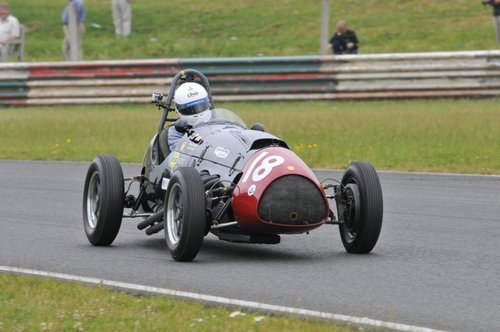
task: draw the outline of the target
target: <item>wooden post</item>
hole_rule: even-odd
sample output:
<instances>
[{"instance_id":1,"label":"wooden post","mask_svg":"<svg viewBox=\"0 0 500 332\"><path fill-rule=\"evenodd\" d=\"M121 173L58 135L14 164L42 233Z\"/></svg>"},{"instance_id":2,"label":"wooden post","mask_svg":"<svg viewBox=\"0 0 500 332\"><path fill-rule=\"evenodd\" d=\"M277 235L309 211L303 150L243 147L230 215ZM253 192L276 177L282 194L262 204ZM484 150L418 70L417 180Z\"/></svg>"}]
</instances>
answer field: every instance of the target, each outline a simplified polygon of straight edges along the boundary
<instances>
[{"instance_id":1,"label":"wooden post","mask_svg":"<svg viewBox=\"0 0 500 332\"><path fill-rule=\"evenodd\" d=\"M81 60L80 53L81 55L80 49L80 45L78 39L78 25L75 5L72 1L68 5L68 29L69 33L70 53L70 61L77 61Z\"/></svg>"},{"instance_id":2,"label":"wooden post","mask_svg":"<svg viewBox=\"0 0 500 332\"><path fill-rule=\"evenodd\" d=\"M320 50L319 54L321 55L325 55L329 53L328 47L329 27L329 0L322 0L321 17L321 22L320 45Z\"/></svg>"}]
</instances>

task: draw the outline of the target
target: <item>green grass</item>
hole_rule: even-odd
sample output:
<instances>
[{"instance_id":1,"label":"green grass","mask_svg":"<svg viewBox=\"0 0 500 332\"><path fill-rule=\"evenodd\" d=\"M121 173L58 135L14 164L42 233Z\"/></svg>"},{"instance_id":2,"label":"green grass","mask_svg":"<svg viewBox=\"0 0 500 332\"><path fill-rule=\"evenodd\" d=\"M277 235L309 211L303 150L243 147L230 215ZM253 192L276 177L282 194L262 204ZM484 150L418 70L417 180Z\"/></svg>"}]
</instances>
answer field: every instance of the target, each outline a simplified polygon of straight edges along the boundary
<instances>
[{"instance_id":1,"label":"green grass","mask_svg":"<svg viewBox=\"0 0 500 332\"><path fill-rule=\"evenodd\" d=\"M262 122L268 131L286 140L290 147L313 168L344 168L351 160L368 160L381 170L425 171L469 173L500 174L500 123L499 100L437 100L342 102L331 102L219 103L218 107L226 107L236 112L248 123ZM98 153L113 153L123 162L141 162L146 147L154 133L161 113L149 105L110 105L106 106L77 106L10 108L0 109L0 159L57 160L91 160Z\"/></svg>"},{"instance_id":2,"label":"green grass","mask_svg":"<svg viewBox=\"0 0 500 332\"><path fill-rule=\"evenodd\" d=\"M355 328L339 327L331 323L324 323L284 316L272 316L260 313L242 313L231 318L238 309L206 307L202 303L177 300L159 296L134 296L122 292L112 291L103 287L93 287L39 278L0 274L0 284L2 288L0 295L0 331L202 331L327 331L340 332L355 331Z\"/></svg>"},{"instance_id":3,"label":"green grass","mask_svg":"<svg viewBox=\"0 0 500 332\"><path fill-rule=\"evenodd\" d=\"M258 0L235 1L224 0L187 2L183 0L158 1L154 0L140 0L133 3L133 35L127 39L116 38L111 19L110 1L85 0L87 12L86 29L83 46L85 60L108 59L173 58L272 55L318 55L321 0L280 0L276 1ZM358 34L362 53L447 51L497 49L491 20L491 7L481 5L479 1L461 0L447 1L422 0L417 2L406 0L381 1L377 0L352 0L348 1L330 1L330 35L334 31L337 20L344 18ZM28 29L26 44L26 61L46 61L63 60L61 45L63 35L60 20L60 14L67 0L10 0L11 10Z\"/></svg>"}]
</instances>

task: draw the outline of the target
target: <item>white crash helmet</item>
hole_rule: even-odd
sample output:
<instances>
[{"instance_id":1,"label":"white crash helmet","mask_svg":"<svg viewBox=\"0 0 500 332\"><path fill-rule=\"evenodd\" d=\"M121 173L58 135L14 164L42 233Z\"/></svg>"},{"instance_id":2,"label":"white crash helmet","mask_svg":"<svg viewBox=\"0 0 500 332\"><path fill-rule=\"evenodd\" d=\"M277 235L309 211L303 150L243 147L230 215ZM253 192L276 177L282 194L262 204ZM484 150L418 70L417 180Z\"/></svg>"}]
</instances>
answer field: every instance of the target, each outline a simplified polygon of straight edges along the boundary
<instances>
[{"instance_id":1,"label":"white crash helmet","mask_svg":"<svg viewBox=\"0 0 500 332\"><path fill-rule=\"evenodd\" d=\"M210 101L207 92L203 86L194 82L188 82L181 85L176 91L174 95L174 101L176 105L176 109L181 119L185 119L190 126L200 122L204 122L209 120L211 116L211 112L209 112L210 106Z\"/></svg>"}]
</instances>

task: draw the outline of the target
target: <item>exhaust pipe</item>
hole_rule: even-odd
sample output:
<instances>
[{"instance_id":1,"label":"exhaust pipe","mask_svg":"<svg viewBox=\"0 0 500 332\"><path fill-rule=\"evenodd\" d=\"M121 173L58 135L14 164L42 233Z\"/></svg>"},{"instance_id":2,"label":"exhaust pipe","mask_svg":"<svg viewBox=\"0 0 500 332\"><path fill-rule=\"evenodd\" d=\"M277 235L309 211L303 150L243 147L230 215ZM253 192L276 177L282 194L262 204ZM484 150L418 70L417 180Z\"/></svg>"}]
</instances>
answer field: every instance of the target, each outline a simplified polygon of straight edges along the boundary
<instances>
[{"instance_id":1,"label":"exhaust pipe","mask_svg":"<svg viewBox=\"0 0 500 332\"><path fill-rule=\"evenodd\" d=\"M164 209L161 209L161 210L150 216L145 219L138 224L137 227L140 230L142 230L146 228L155 224L163 221L163 213Z\"/></svg>"},{"instance_id":2,"label":"exhaust pipe","mask_svg":"<svg viewBox=\"0 0 500 332\"><path fill-rule=\"evenodd\" d=\"M152 226L146 230L146 234L149 235L155 234L164 229L164 222L162 221Z\"/></svg>"}]
</instances>

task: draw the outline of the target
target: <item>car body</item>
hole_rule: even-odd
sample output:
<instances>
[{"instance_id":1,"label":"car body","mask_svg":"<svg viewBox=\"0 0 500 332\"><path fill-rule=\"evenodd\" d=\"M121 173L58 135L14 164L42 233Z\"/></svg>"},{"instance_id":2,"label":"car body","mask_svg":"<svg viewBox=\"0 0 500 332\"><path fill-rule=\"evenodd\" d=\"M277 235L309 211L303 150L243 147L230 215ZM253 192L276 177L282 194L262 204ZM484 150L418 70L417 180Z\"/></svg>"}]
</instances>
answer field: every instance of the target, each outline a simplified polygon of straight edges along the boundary
<instances>
[{"instance_id":1,"label":"car body","mask_svg":"<svg viewBox=\"0 0 500 332\"><path fill-rule=\"evenodd\" d=\"M173 258L179 261L192 261L199 252L204 237L210 232L222 240L233 242L275 244L280 242L280 234L294 234L308 232L325 224L339 224L342 243L349 253L369 253L377 242L381 228L383 212L382 193L379 178L373 166L365 162L354 162L349 165L341 180L336 182L320 182L306 163L289 148L285 141L263 130L263 126L258 123L248 128L238 116L229 110L215 108L208 80L200 71L188 69L178 73L173 79L165 102L162 94L153 93L153 102L163 111L158 130L147 147L140 175L124 180L119 162L112 155L98 155L90 165L85 182L83 205L84 225L88 240L95 245L110 245L118 233L122 218L142 218L137 227L150 235L164 230L167 245ZM167 124L176 120L167 118L173 107L173 97L176 87L187 81L197 81L207 89L212 106L212 117L209 121L190 127L179 121L174 125L185 132L173 151L169 151L165 141ZM127 181L139 184L138 195L133 195L124 189Z\"/></svg>"}]
</instances>

